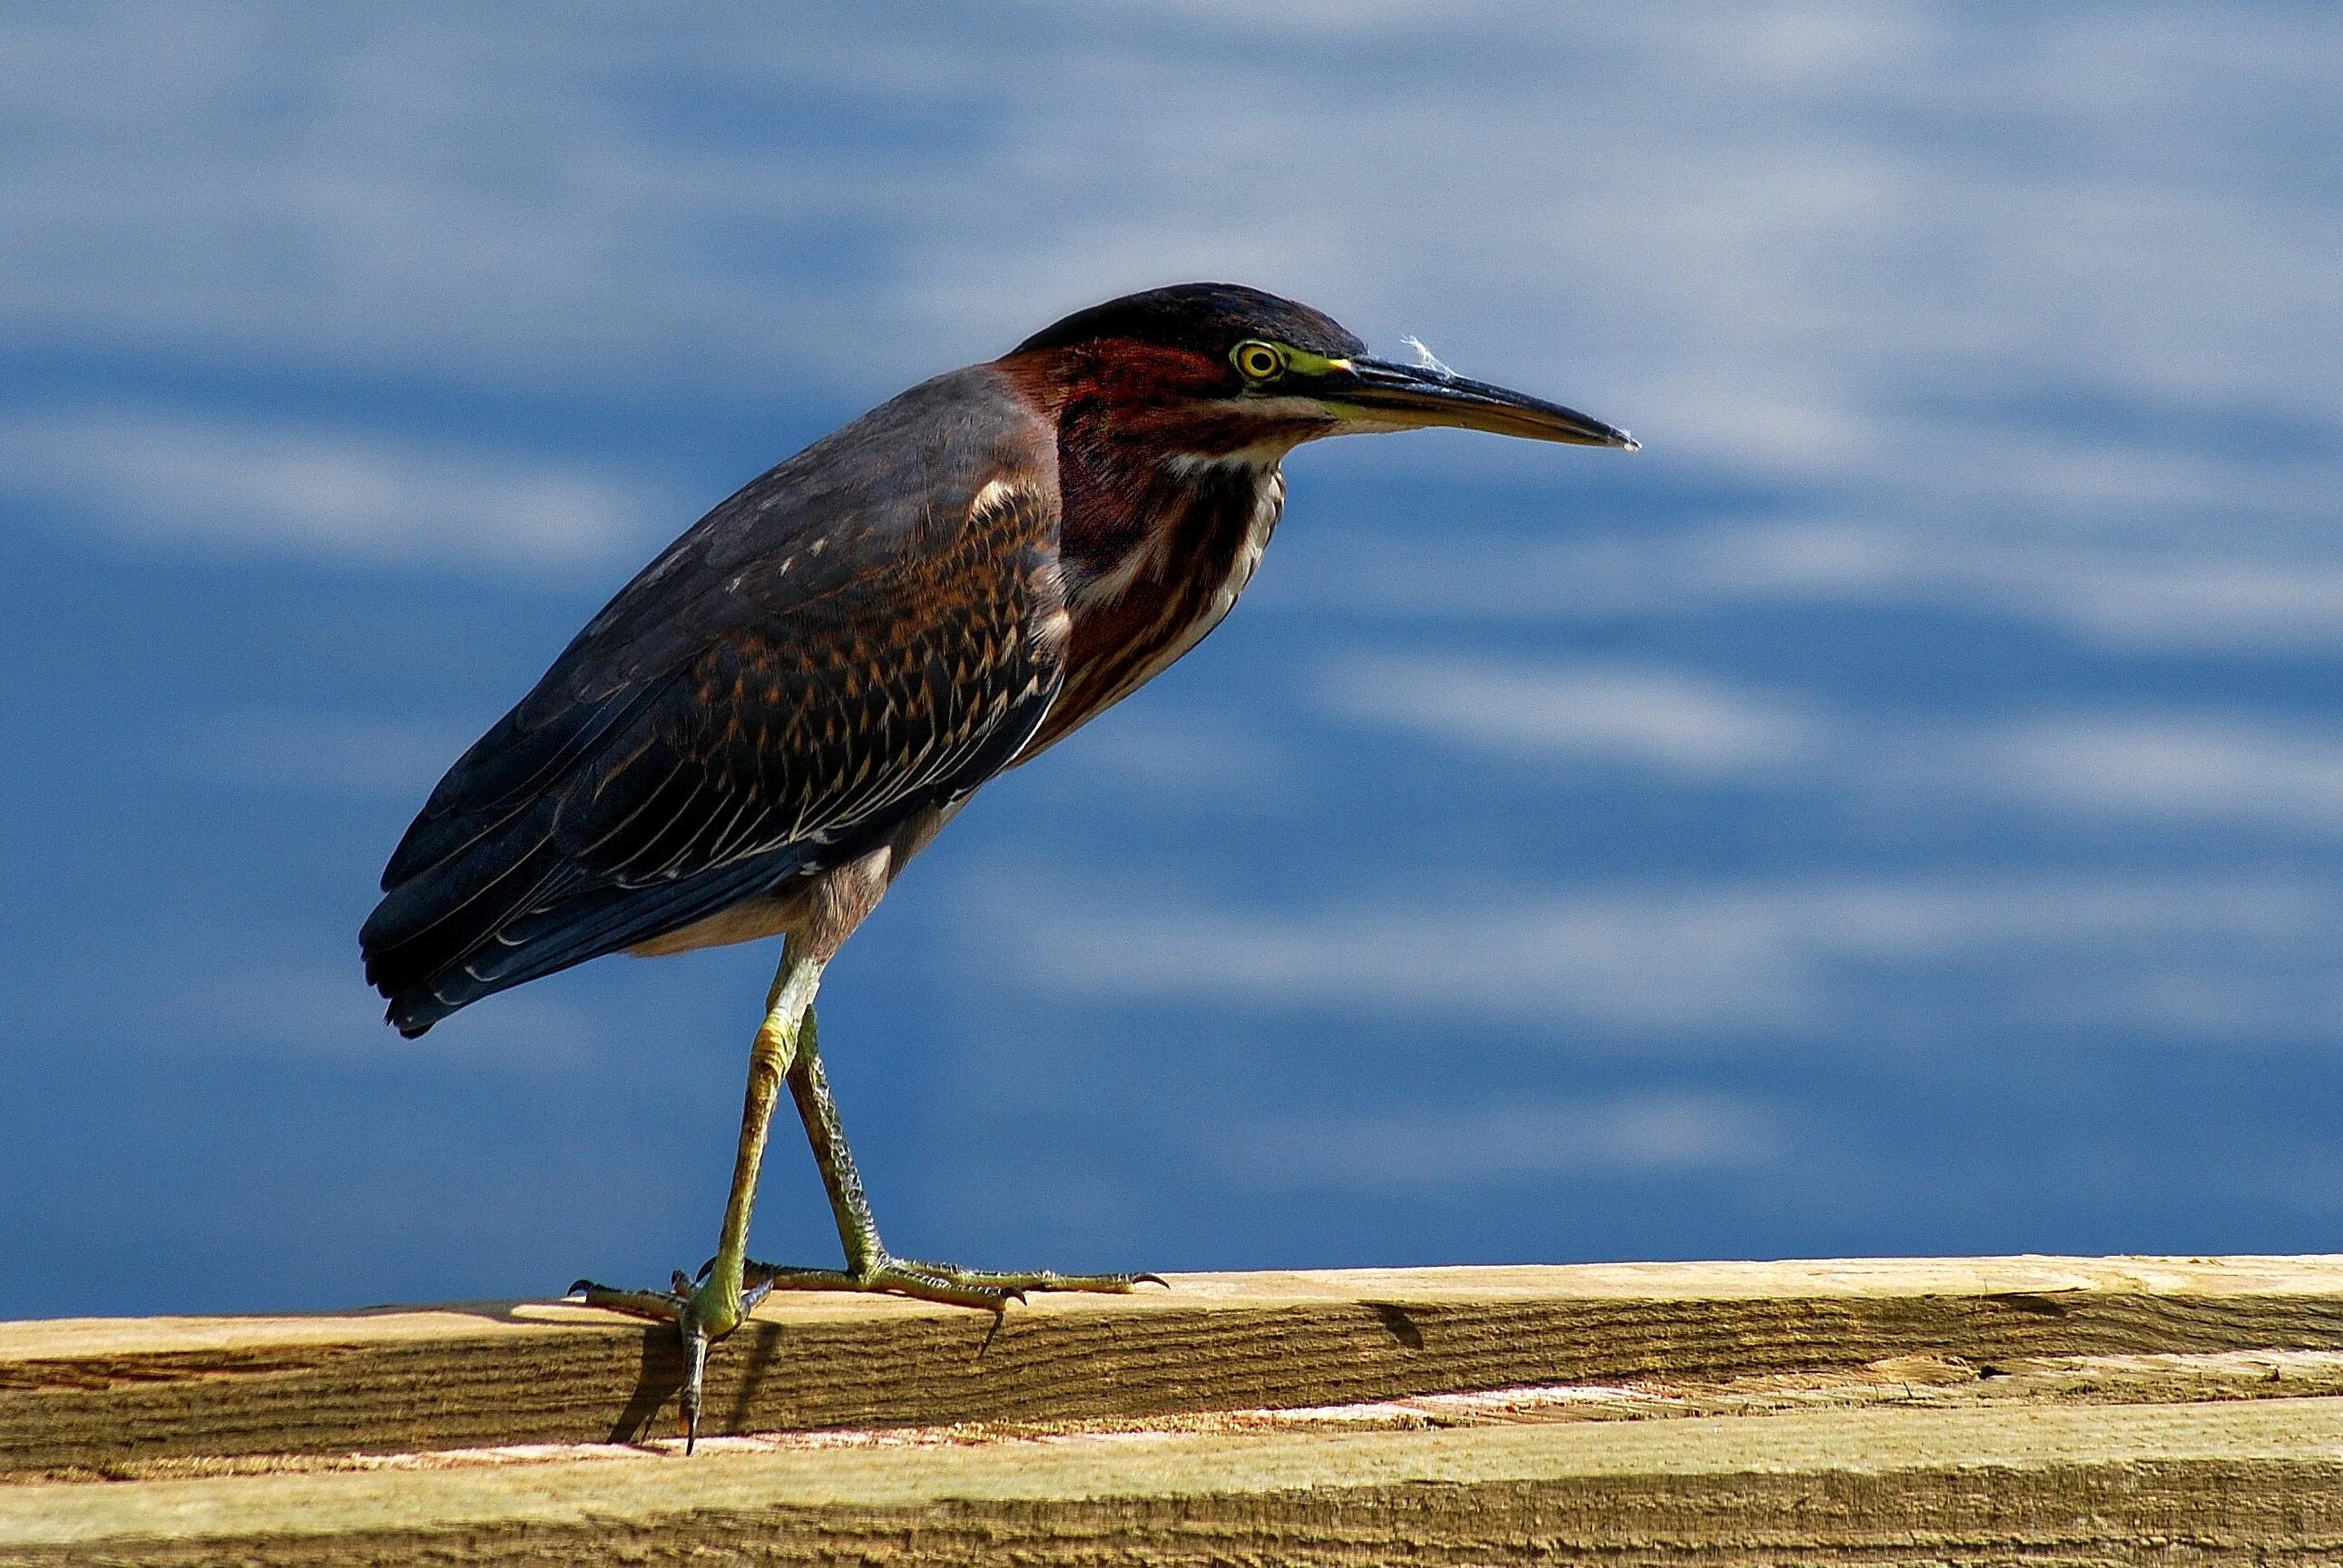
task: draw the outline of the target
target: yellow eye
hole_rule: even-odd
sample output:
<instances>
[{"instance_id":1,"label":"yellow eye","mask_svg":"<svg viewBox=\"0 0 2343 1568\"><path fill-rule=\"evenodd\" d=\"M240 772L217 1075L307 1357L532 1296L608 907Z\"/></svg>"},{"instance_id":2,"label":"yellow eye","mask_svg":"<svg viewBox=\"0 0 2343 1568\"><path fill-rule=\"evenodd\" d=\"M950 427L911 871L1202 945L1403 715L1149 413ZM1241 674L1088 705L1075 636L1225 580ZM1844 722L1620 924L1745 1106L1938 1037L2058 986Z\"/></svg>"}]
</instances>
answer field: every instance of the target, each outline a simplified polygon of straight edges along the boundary
<instances>
[{"instance_id":1,"label":"yellow eye","mask_svg":"<svg viewBox=\"0 0 2343 1568\"><path fill-rule=\"evenodd\" d=\"M1265 382L1276 378L1284 369L1284 357L1272 345L1257 341L1247 341L1237 346L1232 354L1233 362L1242 376L1252 382Z\"/></svg>"}]
</instances>

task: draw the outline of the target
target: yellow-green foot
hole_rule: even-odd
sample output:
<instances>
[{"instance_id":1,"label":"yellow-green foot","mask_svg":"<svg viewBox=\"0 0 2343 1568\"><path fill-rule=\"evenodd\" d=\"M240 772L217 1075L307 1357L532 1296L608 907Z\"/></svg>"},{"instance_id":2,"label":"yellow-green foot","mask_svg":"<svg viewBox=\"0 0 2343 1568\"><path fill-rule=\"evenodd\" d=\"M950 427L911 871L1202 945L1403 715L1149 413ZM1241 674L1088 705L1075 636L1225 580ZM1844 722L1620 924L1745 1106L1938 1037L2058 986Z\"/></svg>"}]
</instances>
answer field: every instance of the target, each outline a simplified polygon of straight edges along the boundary
<instances>
[{"instance_id":1,"label":"yellow-green foot","mask_svg":"<svg viewBox=\"0 0 2343 1568\"><path fill-rule=\"evenodd\" d=\"M895 1258L883 1253L863 1270L854 1271L767 1264L749 1260L744 1266L744 1278L757 1282L760 1292L773 1290L836 1291L897 1294L915 1299L1000 1312L1011 1301L1021 1301L1028 1292L1127 1293L1141 1283L1167 1283L1152 1273L1071 1274L1050 1271L1004 1271L972 1270L955 1264Z\"/></svg>"},{"instance_id":2,"label":"yellow-green foot","mask_svg":"<svg viewBox=\"0 0 2343 1568\"><path fill-rule=\"evenodd\" d=\"M677 1325L686 1365L679 1402L686 1428L687 1455L696 1448L697 1431L702 1406L707 1354L710 1343L730 1334L772 1288L769 1283L732 1283L729 1289L707 1269L697 1285L679 1270L673 1274L670 1291L623 1290L583 1279L573 1282L567 1295L585 1304Z\"/></svg>"}]
</instances>

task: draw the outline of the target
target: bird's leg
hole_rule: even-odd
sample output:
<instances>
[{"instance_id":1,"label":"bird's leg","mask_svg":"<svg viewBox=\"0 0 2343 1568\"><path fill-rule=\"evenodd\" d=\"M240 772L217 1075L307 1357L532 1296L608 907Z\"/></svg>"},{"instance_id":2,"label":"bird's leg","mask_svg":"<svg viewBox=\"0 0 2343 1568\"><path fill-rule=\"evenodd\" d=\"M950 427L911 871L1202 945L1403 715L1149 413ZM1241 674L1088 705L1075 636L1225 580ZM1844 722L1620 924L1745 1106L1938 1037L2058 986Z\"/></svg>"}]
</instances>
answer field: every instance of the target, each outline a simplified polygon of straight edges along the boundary
<instances>
[{"instance_id":1,"label":"bird's leg","mask_svg":"<svg viewBox=\"0 0 2343 1568\"><path fill-rule=\"evenodd\" d=\"M809 1013L787 1078L832 1208L848 1263L844 1271L749 1263L749 1270L766 1289L836 1290L897 1293L920 1299L997 1311L1031 1290L1126 1293L1139 1282L1164 1282L1152 1274L1064 1274L1051 1271L1009 1272L970 1270L958 1265L895 1258L883 1245L843 1131L838 1109L822 1068L812 1015Z\"/></svg>"},{"instance_id":2,"label":"bird's leg","mask_svg":"<svg viewBox=\"0 0 2343 1568\"><path fill-rule=\"evenodd\" d=\"M687 1429L687 1452L695 1445L709 1344L731 1333L772 1286L765 1282L749 1287L745 1279L747 1235L769 1130L781 1087L800 1054L812 1049L814 1022L810 1005L823 965L789 942L769 994L764 1019L753 1041L736 1162L717 1253L695 1281L678 1271L668 1292L623 1291L579 1280L570 1290L587 1304L676 1323L682 1339L686 1366L680 1404Z\"/></svg>"}]
</instances>

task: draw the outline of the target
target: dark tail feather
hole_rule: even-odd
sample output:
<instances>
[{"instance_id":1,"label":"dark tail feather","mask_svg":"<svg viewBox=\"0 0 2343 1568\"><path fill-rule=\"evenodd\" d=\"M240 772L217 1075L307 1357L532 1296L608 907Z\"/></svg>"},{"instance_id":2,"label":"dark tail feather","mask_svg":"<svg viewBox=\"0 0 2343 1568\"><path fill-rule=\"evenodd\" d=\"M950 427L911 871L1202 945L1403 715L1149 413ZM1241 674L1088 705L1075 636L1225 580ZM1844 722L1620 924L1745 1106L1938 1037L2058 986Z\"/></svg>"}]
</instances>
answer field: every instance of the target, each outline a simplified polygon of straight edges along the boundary
<instances>
[{"instance_id":1,"label":"dark tail feather","mask_svg":"<svg viewBox=\"0 0 2343 1568\"><path fill-rule=\"evenodd\" d=\"M389 1020L409 1036L420 1033L455 1007L434 994L446 975L464 963L518 913L558 893L558 883L571 872L549 839L550 801L390 889L359 932L367 978L391 1003Z\"/></svg>"},{"instance_id":2,"label":"dark tail feather","mask_svg":"<svg viewBox=\"0 0 2343 1568\"><path fill-rule=\"evenodd\" d=\"M549 844L542 844L497 880L518 893L538 886L539 896L514 900L496 895L478 900L484 910L438 909L436 901L478 887L480 871L461 858L418 879L412 897L404 887L387 896L360 935L370 981L390 1000L387 1019L410 1039L476 1000L680 929L785 880L800 869L795 851L787 849L675 882L632 888L610 884L578 886L548 893L534 862L540 858L558 870L561 859Z\"/></svg>"},{"instance_id":3,"label":"dark tail feather","mask_svg":"<svg viewBox=\"0 0 2343 1568\"><path fill-rule=\"evenodd\" d=\"M425 876L521 816L585 756L643 711L665 689L666 682L652 682L590 709L570 711L563 722L526 729L521 722L527 702L501 719L453 765L397 847L382 876L387 891Z\"/></svg>"}]
</instances>

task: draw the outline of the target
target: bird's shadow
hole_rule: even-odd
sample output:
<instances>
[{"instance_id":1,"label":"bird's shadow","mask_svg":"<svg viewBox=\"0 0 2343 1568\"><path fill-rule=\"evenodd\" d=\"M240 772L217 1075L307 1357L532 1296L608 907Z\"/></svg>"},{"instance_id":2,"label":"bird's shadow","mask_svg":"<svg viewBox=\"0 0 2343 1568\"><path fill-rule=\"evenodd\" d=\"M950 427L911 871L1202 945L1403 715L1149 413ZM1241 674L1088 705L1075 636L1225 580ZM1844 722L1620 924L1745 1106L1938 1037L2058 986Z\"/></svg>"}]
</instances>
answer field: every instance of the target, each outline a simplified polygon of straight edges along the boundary
<instances>
[{"instance_id":1,"label":"bird's shadow","mask_svg":"<svg viewBox=\"0 0 2343 1568\"><path fill-rule=\"evenodd\" d=\"M1381 1325L1397 1345L1407 1350L1423 1350L1425 1338L1414 1317L1401 1304L1385 1302L1363 1302L1375 1316Z\"/></svg>"},{"instance_id":2,"label":"bird's shadow","mask_svg":"<svg viewBox=\"0 0 2343 1568\"><path fill-rule=\"evenodd\" d=\"M659 1412L678 1397L683 1383L685 1366L679 1336L672 1324L632 1319L618 1313L598 1313L595 1323L637 1328L641 1335L635 1383L603 1442L630 1445L646 1440ZM380 1304L303 1314L266 1313L218 1314L224 1317L255 1320L297 1316L361 1319L427 1312L452 1313L501 1324L543 1326L549 1322L537 1311L550 1305L578 1305L556 1299L538 1299ZM716 1430L739 1430L778 1350L779 1334L775 1326L750 1323L732 1338L729 1360L739 1372L729 1420Z\"/></svg>"},{"instance_id":3,"label":"bird's shadow","mask_svg":"<svg viewBox=\"0 0 2343 1568\"><path fill-rule=\"evenodd\" d=\"M215 1314L219 1317L250 1320L297 1318L364 1318L424 1313L447 1313L512 1324L545 1324L548 1320L526 1315L526 1312L551 1306L579 1306L579 1302L560 1298L529 1298L510 1300L442 1302L413 1303L383 1303L366 1306L327 1309L311 1312L259 1312Z\"/></svg>"},{"instance_id":4,"label":"bird's shadow","mask_svg":"<svg viewBox=\"0 0 2343 1568\"><path fill-rule=\"evenodd\" d=\"M646 1322L640 1325L643 1333L636 1384L604 1441L612 1443L638 1443L645 1439L659 1411L681 1392L685 1369L680 1337L671 1325Z\"/></svg>"},{"instance_id":5,"label":"bird's shadow","mask_svg":"<svg viewBox=\"0 0 2343 1568\"><path fill-rule=\"evenodd\" d=\"M427 1312L454 1314L505 1325L633 1328L640 1332L634 1385L602 1441L623 1445L646 1442L661 1410L669 1408L680 1393L686 1368L676 1326L593 1309L594 1317L553 1319L539 1314L548 1306L581 1306L556 1297L512 1300L377 1304L303 1313L261 1312L215 1314L223 1319L254 1322L291 1318L357 1320ZM711 1399L702 1430L709 1433L746 1431L783 1347L783 1324L751 1319L726 1340L722 1358L711 1358L709 1395L726 1383L721 1418ZM1394 1338L1403 1343L1422 1343L1403 1312L1394 1307L1377 1311ZM1007 1314L990 1314L971 1353L981 1362L1007 1327Z\"/></svg>"}]
</instances>

